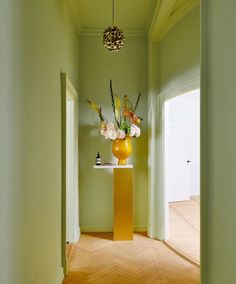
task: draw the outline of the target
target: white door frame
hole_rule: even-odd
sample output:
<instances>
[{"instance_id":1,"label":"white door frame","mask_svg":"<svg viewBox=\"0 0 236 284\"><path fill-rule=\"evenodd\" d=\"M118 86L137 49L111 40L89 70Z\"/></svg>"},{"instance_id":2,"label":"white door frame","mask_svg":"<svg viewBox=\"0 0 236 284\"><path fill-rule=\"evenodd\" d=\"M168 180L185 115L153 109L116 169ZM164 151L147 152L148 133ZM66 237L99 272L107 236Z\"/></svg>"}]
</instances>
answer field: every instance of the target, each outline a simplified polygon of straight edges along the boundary
<instances>
[{"instance_id":1,"label":"white door frame","mask_svg":"<svg viewBox=\"0 0 236 284\"><path fill-rule=\"evenodd\" d=\"M62 121L61 119L62 127L62 265L64 269L64 273L66 274L68 269L67 268L68 266L66 254L66 241L73 242L77 242L80 236L79 219L79 212L78 181L78 95L76 91L71 82L65 73L61 73L61 109ZM68 121L67 112L67 101L72 102L70 107L73 113L73 121L71 121L73 125L71 129L73 138L71 142L72 150L73 161L71 161L72 175L69 177L73 179L72 185L70 190L69 201L68 199L67 188L68 182L67 159L67 142L67 119ZM68 222L67 213L69 212L70 221ZM68 237L67 230L68 225L70 233ZM69 204L71 208L67 208Z\"/></svg>"},{"instance_id":2,"label":"white door frame","mask_svg":"<svg viewBox=\"0 0 236 284\"><path fill-rule=\"evenodd\" d=\"M67 170L66 179L66 217L66 229L67 233L66 240L67 242L74 243L78 241L80 234L79 223L78 219L79 215L78 210L78 97L77 93L74 88L69 79L67 77L66 86L66 102L67 106L66 119L67 126L66 133L67 137L66 154L66 172Z\"/></svg>"},{"instance_id":3,"label":"white door frame","mask_svg":"<svg viewBox=\"0 0 236 284\"><path fill-rule=\"evenodd\" d=\"M164 174L165 164L164 154L165 150L164 131L164 107L165 101L192 90L200 88L200 77L199 70L194 70L188 77L183 79L181 78L168 86L165 90L161 91L159 95L153 96L149 99L149 123L151 130L149 145L149 197L148 201L149 213L149 220L148 233L149 237L161 240L165 240L169 233L167 223L168 225L168 200L165 189L165 178Z\"/></svg>"}]
</instances>

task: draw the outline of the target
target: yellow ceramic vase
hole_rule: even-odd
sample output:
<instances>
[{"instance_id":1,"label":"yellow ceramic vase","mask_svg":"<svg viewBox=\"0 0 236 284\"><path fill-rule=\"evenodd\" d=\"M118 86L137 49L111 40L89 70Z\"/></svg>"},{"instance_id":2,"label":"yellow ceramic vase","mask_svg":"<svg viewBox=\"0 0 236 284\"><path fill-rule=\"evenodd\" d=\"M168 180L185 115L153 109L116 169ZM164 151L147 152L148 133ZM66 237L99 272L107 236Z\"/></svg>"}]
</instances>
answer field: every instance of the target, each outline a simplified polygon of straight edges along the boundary
<instances>
[{"instance_id":1,"label":"yellow ceramic vase","mask_svg":"<svg viewBox=\"0 0 236 284\"><path fill-rule=\"evenodd\" d=\"M130 156L132 152L131 137L128 136L124 139L120 140L118 139L113 141L112 148L113 155L118 159L118 165L126 165L126 159Z\"/></svg>"}]
</instances>

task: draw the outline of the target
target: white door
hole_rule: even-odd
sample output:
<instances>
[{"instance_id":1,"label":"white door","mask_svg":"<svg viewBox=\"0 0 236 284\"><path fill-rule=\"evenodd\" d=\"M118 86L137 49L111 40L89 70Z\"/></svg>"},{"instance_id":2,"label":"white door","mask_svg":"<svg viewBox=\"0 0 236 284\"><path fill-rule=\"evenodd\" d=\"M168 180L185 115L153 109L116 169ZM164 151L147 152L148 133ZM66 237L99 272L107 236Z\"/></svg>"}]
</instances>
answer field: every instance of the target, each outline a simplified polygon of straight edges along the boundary
<instances>
[{"instance_id":1,"label":"white door","mask_svg":"<svg viewBox=\"0 0 236 284\"><path fill-rule=\"evenodd\" d=\"M165 188L167 192L167 198L169 202L178 201L189 200L191 195L198 195L192 192L198 193L199 183L195 181L199 179L199 147L200 143L199 138L200 133L199 94L199 90L195 90L195 91L173 98L165 102L165 113L164 117L165 133Z\"/></svg>"}]
</instances>

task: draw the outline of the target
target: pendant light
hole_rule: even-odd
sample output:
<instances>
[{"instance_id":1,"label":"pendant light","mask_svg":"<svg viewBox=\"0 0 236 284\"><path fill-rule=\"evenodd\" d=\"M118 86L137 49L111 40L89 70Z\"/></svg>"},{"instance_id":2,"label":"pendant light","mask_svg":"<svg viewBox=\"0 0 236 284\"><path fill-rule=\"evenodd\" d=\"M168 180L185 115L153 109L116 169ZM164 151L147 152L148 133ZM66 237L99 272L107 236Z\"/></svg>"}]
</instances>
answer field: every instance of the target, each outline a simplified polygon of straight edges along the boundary
<instances>
[{"instance_id":1,"label":"pendant light","mask_svg":"<svg viewBox=\"0 0 236 284\"><path fill-rule=\"evenodd\" d=\"M110 51L116 51L120 50L123 46L125 41L125 36L122 30L118 28L118 27L114 25L114 0L112 0L112 26L107 27L104 31L103 34L103 43L104 47L108 49Z\"/></svg>"}]
</instances>

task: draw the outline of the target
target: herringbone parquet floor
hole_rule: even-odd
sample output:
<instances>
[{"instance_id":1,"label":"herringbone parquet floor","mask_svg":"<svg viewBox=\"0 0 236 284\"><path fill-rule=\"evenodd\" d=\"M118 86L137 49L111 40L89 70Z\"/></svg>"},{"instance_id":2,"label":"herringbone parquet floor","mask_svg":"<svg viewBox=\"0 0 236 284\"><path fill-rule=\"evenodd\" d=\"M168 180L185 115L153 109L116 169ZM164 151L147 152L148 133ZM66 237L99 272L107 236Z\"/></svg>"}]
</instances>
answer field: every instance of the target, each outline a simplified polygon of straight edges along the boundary
<instances>
[{"instance_id":1,"label":"herringbone parquet floor","mask_svg":"<svg viewBox=\"0 0 236 284\"><path fill-rule=\"evenodd\" d=\"M196 263L200 264L200 202L199 197L194 197L189 200L177 202L173 202L169 203L169 238L167 241L171 246L175 248L181 253L191 259Z\"/></svg>"},{"instance_id":2,"label":"herringbone parquet floor","mask_svg":"<svg viewBox=\"0 0 236 284\"><path fill-rule=\"evenodd\" d=\"M112 241L112 233L94 233L92 234L82 234L79 242L75 245L69 260L69 273L64 279L63 284L152 284L199 284L199 269L195 267L177 255L169 249L162 243L156 240L152 240L141 234L134 234L134 241Z\"/></svg>"}]
</instances>

